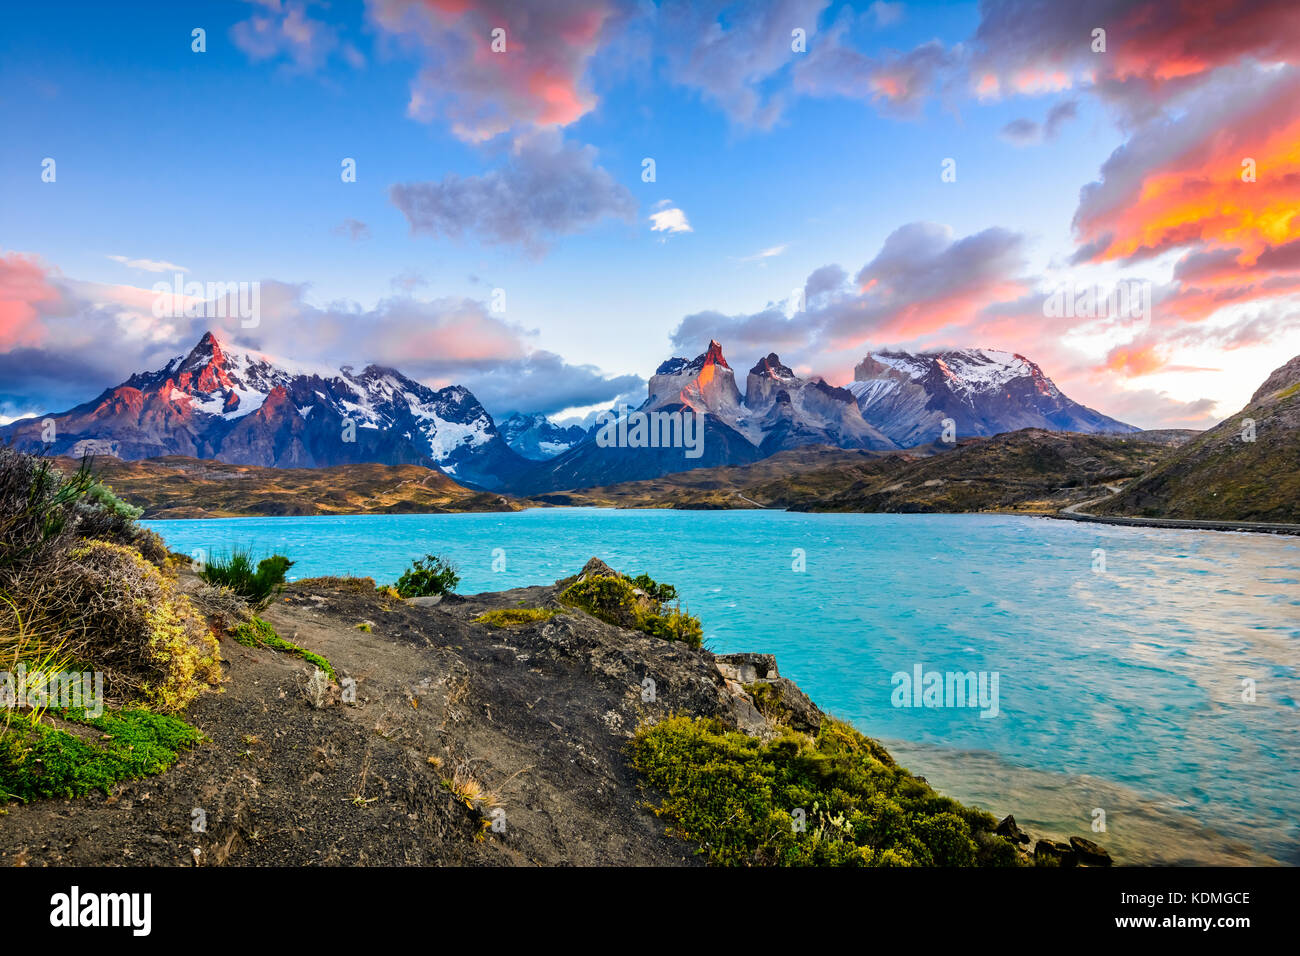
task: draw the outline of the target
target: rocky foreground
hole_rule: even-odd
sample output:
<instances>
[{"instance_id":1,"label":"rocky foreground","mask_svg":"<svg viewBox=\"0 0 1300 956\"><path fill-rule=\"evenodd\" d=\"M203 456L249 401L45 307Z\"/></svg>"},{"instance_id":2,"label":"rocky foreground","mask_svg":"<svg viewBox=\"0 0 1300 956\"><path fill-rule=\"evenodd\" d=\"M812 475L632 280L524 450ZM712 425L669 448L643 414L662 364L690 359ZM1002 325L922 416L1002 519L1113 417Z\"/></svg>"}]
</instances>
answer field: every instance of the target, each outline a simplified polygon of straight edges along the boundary
<instances>
[{"instance_id":1,"label":"rocky foreground","mask_svg":"<svg viewBox=\"0 0 1300 956\"><path fill-rule=\"evenodd\" d=\"M285 639L332 662L338 681L327 681L300 657L221 638L224 685L192 705L186 716L208 739L159 776L117 785L110 794L9 805L1 820L0 862L7 865L693 865L704 861L694 842L674 836L652 809L660 796L645 788L628 755L636 728L685 716L715 718L715 727L767 741L817 734L825 716L792 682L781 678L771 655L718 655L602 621L557 600L572 581L615 573L593 558L580 576L550 585L472 596L401 600L363 578L317 578L296 583L261 616ZM1034 858L1051 864L1110 863L1103 850L1081 840L1075 846L1039 840ZM183 570L178 581L209 614L224 614L199 579ZM1009 817L996 830L1027 863L1028 838ZM484 622L482 615L498 620L526 609L537 618L501 628ZM859 738L889 763L882 747Z\"/></svg>"}]
</instances>

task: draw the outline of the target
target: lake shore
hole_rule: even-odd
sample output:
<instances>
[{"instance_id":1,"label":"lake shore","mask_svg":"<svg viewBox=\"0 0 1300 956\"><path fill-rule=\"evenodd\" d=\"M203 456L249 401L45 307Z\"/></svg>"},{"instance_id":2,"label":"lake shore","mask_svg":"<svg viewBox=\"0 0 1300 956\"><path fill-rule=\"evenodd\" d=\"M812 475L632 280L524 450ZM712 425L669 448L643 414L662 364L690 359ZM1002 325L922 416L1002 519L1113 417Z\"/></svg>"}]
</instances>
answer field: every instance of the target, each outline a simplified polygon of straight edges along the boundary
<instances>
[{"instance_id":1,"label":"lake shore","mask_svg":"<svg viewBox=\"0 0 1300 956\"><path fill-rule=\"evenodd\" d=\"M301 575L329 574L340 567L392 581L413 552L436 548L460 565L465 594L552 582L594 552L613 565L675 581L714 651L775 653L783 672L830 712L885 740L949 745L954 753L986 751L1039 771L1108 780L1130 794L1170 794L1178 815L1164 817L1163 848L1176 854L1178 834L1231 824L1229 837L1275 859L1292 859L1298 840L1288 807L1300 814L1295 767L1290 681L1273 684L1262 706L1242 708L1237 677L1299 666L1292 634L1300 572L1288 537L1205 535L996 515L814 515L776 511L691 511L555 508L491 515L327 517L149 523L180 551L245 544L295 555ZM1004 715L995 721L972 719L959 710L897 710L890 706L889 674L917 661L934 668L1001 672ZM742 539L760 542L742 575L728 556ZM1227 762L1261 784L1251 789L1214 769ZM804 549L807 572L791 571L795 548ZM1107 551L1108 571L1094 569L1096 549ZM1086 824L1091 804L1070 815Z\"/></svg>"}]
</instances>

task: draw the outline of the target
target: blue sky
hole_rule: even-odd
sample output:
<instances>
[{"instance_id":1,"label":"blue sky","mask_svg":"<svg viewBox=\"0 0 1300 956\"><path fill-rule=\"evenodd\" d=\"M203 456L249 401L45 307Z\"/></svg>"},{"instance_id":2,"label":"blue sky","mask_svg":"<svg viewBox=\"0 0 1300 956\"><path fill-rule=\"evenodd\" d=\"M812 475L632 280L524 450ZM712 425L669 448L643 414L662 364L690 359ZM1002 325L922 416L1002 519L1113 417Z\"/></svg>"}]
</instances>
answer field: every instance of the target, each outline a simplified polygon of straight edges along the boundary
<instances>
[{"instance_id":1,"label":"blue sky","mask_svg":"<svg viewBox=\"0 0 1300 956\"><path fill-rule=\"evenodd\" d=\"M1185 245L1141 261L1068 262L1082 242L1073 225L1085 184L1099 180L1108 157L1142 132L1130 105L1100 95L1101 80L1061 63L1069 84L993 97L972 92L981 57L979 31L998 11L967 4L830 4L817 1L652 7L591 0L569 5L602 23L598 38L558 25L557 4L475 5L452 12L403 0L324 4L260 2L137 5L124 11L87 3L11 9L0 42L0 103L6 135L0 146L0 257L40 271L52 294L16 293L14 326L0 340L0 413L8 417L90 397L140 367L191 345L194 327L152 323L135 294L182 267L198 281L256 280L290 289L257 330L230 333L274 354L339 362L393 364L433 384L468 383L494 413L601 404L629 394L670 354L696 354L708 344L677 331L687 316L716 312L722 345L740 375L763 353L764 312L826 265L839 264L849 282L792 319L777 350L800 371L841 382L868 347L988 346L1037 359L1071 396L1141 425L1193 423L1233 411L1267 372L1258 353L1149 330L1126 354L1114 330L1053 326L1030 299L1060 280L1109 283L1122 276L1167 285ZM558 121L519 88L536 69L586 98L585 108ZM915 222L940 225L895 273L887 262L858 279L896 231ZM437 234L416 231L392 190L406 183L438 197ZM540 205L511 238L482 232L484 190L462 188L485 176L496 192L487 213L517 227L510 203ZM947 246L996 228L1015 236L998 260L969 261ZM518 72L491 73L487 28L503 22ZM1050 136L1015 141L1008 124L1043 119L1063 104L1069 115ZM859 69L797 72L833 46ZM894 65L933 50L942 63L902 74L906 89L897 92ZM674 208L691 231L653 231L652 214ZM808 31L808 52L786 51L792 24ZM1211 88L1236 59L1206 65L1203 87ZM941 295L928 292L965 268L974 277ZM541 183L537 155L557 156L553 179ZM1257 314L1218 317L1226 336ZM579 389L547 388L552 374L582 380ZM41 182L42 158L57 160L57 182ZM343 158L356 159L357 182L340 181ZM193 28L206 29L206 53L190 50ZM505 313L488 309L492 289L505 290ZM1019 316L1011 326L988 319L1000 306ZM656 182L641 181L643 157L655 158ZM956 182L941 181L941 162L956 159ZM865 301L872 278L888 299ZM518 177L497 181L514 156ZM450 220L468 224L461 236L447 235ZM437 105L413 110L417 92ZM1284 348L1300 344L1287 322ZM49 371L63 350L68 371Z\"/></svg>"}]
</instances>

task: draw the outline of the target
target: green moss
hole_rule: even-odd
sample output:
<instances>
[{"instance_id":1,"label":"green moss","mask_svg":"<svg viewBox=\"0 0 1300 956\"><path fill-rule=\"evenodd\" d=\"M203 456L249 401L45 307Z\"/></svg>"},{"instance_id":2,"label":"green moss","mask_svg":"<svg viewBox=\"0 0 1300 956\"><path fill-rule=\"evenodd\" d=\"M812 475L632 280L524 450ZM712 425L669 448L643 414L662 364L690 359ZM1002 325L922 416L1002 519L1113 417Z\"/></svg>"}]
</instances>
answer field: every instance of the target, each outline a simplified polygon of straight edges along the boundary
<instances>
[{"instance_id":1,"label":"green moss","mask_svg":"<svg viewBox=\"0 0 1300 956\"><path fill-rule=\"evenodd\" d=\"M490 611L486 612L473 619L473 623L481 623L500 628L519 626L539 621L547 620L559 613L558 609L548 608L513 608Z\"/></svg>"},{"instance_id":2,"label":"green moss","mask_svg":"<svg viewBox=\"0 0 1300 956\"><path fill-rule=\"evenodd\" d=\"M703 637L700 621L677 608L664 609L665 597L675 597L675 589L668 585L659 585L644 575L636 579L606 575L596 575L569 585L559 596L560 602L580 609L600 619L617 626L632 628L663 639L680 641L695 649L702 647Z\"/></svg>"},{"instance_id":3,"label":"green moss","mask_svg":"<svg viewBox=\"0 0 1300 956\"><path fill-rule=\"evenodd\" d=\"M992 816L943 796L894 763L881 746L840 721L825 719L816 739L789 731L768 743L728 729L712 719L675 717L640 729L630 745L633 764L646 782L664 797L655 813L670 822L677 835L700 844L700 851L715 865L796 865L909 866L1015 865L1019 859L1011 843L993 834L996 824ZM803 831L795 824L802 809Z\"/></svg>"},{"instance_id":4,"label":"green moss","mask_svg":"<svg viewBox=\"0 0 1300 956\"><path fill-rule=\"evenodd\" d=\"M327 673L331 680L337 680L337 675L333 667L327 659L280 637L270 623L259 617L254 617L251 621L243 622L236 627L234 633L235 640L242 645L250 647L266 647L295 655L315 665Z\"/></svg>"},{"instance_id":5,"label":"green moss","mask_svg":"<svg viewBox=\"0 0 1300 956\"><path fill-rule=\"evenodd\" d=\"M87 718L83 710L47 711L50 715L100 731L99 739L87 739L24 714L11 715L7 728L0 732L0 801L82 796L96 789L108 794L114 783L156 775L172 766L181 751L190 748L203 739L199 731L177 718L136 709L108 712L96 718Z\"/></svg>"}]
</instances>

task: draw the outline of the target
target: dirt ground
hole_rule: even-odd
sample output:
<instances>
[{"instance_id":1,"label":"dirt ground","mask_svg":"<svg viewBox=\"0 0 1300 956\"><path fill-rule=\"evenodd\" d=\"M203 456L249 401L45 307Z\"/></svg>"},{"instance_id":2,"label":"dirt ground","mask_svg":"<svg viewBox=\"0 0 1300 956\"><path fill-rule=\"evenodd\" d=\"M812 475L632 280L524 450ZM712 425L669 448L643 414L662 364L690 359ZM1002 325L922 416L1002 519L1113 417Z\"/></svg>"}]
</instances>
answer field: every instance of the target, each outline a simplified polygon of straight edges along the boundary
<instances>
[{"instance_id":1,"label":"dirt ground","mask_svg":"<svg viewBox=\"0 0 1300 956\"><path fill-rule=\"evenodd\" d=\"M296 656L222 640L225 685L201 698L185 716L209 738L161 776L121 785L111 794L10 806L0 818L0 865L687 865L699 862L692 846L664 833L626 760L625 745L640 720L675 713L751 718L756 714L719 673L711 654L611 626L572 609L522 628L498 629L471 620L486 609L558 605L555 587L528 588L422 606L383 597L370 589L324 580L294 585L264 614L281 636L332 661L341 683L315 699L307 683L314 668ZM476 784L495 799L468 806L447 785ZM645 700L646 677L653 681L653 700ZM342 700L354 680L355 702Z\"/></svg>"}]
</instances>

